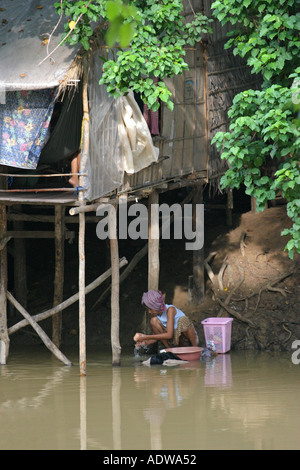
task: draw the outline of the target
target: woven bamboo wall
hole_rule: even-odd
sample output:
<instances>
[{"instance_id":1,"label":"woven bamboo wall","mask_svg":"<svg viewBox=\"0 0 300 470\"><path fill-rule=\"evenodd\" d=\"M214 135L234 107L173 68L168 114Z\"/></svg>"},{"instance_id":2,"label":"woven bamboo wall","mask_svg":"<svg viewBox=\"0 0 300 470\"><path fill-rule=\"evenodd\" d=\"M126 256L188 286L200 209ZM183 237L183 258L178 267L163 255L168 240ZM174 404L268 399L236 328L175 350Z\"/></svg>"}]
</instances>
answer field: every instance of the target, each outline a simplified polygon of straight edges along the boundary
<instances>
[{"instance_id":1,"label":"woven bamboo wall","mask_svg":"<svg viewBox=\"0 0 300 470\"><path fill-rule=\"evenodd\" d=\"M173 94L174 109L172 113L163 103L161 109L161 130L160 137L154 138L154 142L160 149L160 162L125 179L131 187L139 187L162 180L166 180L201 171L205 176L207 165L205 105L204 69L202 48L199 43L194 50L187 50L186 60L190 69L181 76L177 76L171 79L166 79L166 84Z\"/></svg>"},{"instance_id":2,"label":"woven bamboo wall","mask_svg":"<svg viewBox=\"0 0 300 470\"><path fill-rule=\"evenodd\" d=\"M186 60L190 69L182 75L166 80L166 84L173 94L174 108L172 113L163 103L161 109L161 136L155 143L160 149L160 155L161 161L131 176L125 175L125 186L132 189L156 184L160 181L179 180L189 175L202 178L217 185L220 178L225 171L226 165L220 158L214 145L210 141L217 131L228 130L229 124L227 113L236 94L245 89L254 88L260 84L260 78L251 74L249 69L241 58L233 55L232 50L224 50L227 33L232 25L223 27L215 19L211 25L213 33L203 38L203 41L187 51ZM184 15L188 21L192 20L193 12L202 12L211 19L211 5L214 0L183 0L184 8Z\"/></svg>"}]
</instances>

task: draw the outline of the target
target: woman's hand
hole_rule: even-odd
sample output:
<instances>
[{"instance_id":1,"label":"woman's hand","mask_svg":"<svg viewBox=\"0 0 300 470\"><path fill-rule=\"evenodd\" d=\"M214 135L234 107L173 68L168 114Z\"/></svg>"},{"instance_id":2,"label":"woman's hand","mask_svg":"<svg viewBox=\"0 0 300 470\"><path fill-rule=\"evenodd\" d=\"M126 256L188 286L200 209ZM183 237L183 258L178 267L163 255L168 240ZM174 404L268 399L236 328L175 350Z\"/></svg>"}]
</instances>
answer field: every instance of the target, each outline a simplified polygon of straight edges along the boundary
<instances>
[{"instance_id":1,"label":"woman's hand","mask_svg":"<svg viewBox=\"0 0 300 470\"><path fill-rule=\"evenodd\" d=\"M141 342L145 335L141 333L136 333L133 338L134 341L137 342Z\"/></svg>"}]
</instances>

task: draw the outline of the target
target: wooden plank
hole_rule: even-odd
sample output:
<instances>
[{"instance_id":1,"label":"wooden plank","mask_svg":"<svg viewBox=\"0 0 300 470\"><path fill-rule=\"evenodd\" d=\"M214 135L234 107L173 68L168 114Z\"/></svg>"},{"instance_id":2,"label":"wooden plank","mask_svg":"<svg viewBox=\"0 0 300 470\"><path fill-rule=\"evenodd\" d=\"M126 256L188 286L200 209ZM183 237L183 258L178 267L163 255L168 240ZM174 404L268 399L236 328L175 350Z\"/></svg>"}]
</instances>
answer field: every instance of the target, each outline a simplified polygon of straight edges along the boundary
<instances>
[{"instance_id":1,"label":"wooden plank","mask_svg":"<svg viewBox=\"0 0 300 470\"><path fill-rule=\"evenodd\" d=\"M41 321L57 313L62 311L70 306L74 303L79 300L79 292L78 292L55 307L36 315L32 317L36 322ZM91 283L85 287L85 295L86 295L103 283L107 279L111 276L112 271L110 267L108 270L97 278ZM8 329L8 334L10 335L29 324L26 319L19 322ZM119 267L121 268L129 263L124 256L119 262Z\"/></svg>"},{"instance_id":2,"label":"wooden plank","mask_svg":"<svg viewBox=\"0 0 300 470\"><path fill-rule=\"evenodd\" d=\"M33 215L22 213L14 213L12 212L7 214L7 221L26 221L38 223L55 223L55 216L47 215L43 215L39 214ZM64 219L66 224L74 223L79 224L79 218L75 216L65 216ZM96 223L100 221L99 216L86 216L85 222Z\"/></svg>"},{"instance_id":3,"label":"wooden plank","mask_svg":"<svg viewBox=\"0 0 300 470\"><path fill-rule=\"evenodd\" d=\"M54 344L47 335L38 324L24 308L17 301L10 292L7 292L7 296L8 300L12 303L33 328L41 339L47 348L61 361L66 365L71 366L72 364L66 357Z\"/></svg>"},{"instance_id":4,"label":"wooden plank","mask_svg":"<svg viewBox=\"0 0 300 470\"><path fill-rule=\"evenodd\" d=\"M0 331L1 353L0 364L5 364L8 356L9 346L9 338L7 330L7 249L6 244L0 252L0 317ZM4 234L6 230L7 221L6 218L6 206L1 205L0 208L0 236Z\"/></svg>"},{"instance_id":5,"label":"wooden plank","mask_svg":"<svg viewBox=\"0 0 300 470\"><path fill-rule=\"evenodd\" d=\"M17 203L21 204L40 205L50 205L57 204L72 205L76 205L77 201L77 196L72 193L60 193L62 194L48 192L46 193L41 193L37 194L33 193L9 193L0 191L0 204L4 203L7 205L14 205Z\"/></svg>"},{"instance_id":6,"label":"wooden plank","mask_svg":"<svg viewBox=\"0 0 300 470\"><path fill-rule=\"evenodd\" d=\"M65 240L64 227L64 218L65 208L61 205L55 205L55 265L54 288L54 293L53 306L59 305L63 300L64 274L64 244ZM52 321L52 340L55 345L59 347L61 343L62 319L62 315L61 312L53 316Z\"/></svg>"},{"instance_id":7,"label":"wooden plank","mask_svg":"<svg viewBox=\"0 0 300 470\"><path fill-rule=\"evenodd\" d=\"M26 230L22 231L9 231L5 232L5 236L7 237L14 238L36 238L43 239L48 238L52 238L56 237L54 231L29 231ZM69 231L65 231L65 237L67 238L71 238L74 232Z\"/></svg>"}]
</instances>

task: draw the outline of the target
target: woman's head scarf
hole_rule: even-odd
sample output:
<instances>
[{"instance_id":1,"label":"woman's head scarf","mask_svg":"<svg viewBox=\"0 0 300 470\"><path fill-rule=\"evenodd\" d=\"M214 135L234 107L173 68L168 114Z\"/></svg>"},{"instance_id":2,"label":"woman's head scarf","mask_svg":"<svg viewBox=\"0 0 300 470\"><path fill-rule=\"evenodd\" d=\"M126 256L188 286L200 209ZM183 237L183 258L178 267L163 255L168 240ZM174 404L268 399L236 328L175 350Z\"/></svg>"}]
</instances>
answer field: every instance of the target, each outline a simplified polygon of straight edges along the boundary
<instances>
[{"instance_id":1,"label":"woman's head scarf","mask_svg":"<svg viewBox=\"0 0 300 470\"><path fill-rule=\"evenodd\" d=\"M162 312L166 309L166 304L165 306L164 298L161 291L149 290L149 291L144 293L142 297L142 304L144 304L151 309L154 310Z\"/></svg>"}]
</instances>

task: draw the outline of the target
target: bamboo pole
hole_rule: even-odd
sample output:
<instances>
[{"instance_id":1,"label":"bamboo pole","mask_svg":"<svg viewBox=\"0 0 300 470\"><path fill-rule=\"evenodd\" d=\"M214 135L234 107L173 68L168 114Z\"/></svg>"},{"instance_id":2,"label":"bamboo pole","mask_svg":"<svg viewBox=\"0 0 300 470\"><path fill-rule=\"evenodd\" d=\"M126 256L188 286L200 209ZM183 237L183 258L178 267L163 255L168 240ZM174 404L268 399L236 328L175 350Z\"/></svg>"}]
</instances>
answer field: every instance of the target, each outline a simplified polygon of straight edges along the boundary
<instances>
[{"instance_id":1,"label":"bamboo pole","mask_svg":"<svg viewBox=\"0 0 300 470\"><path fill-rule=\"evenodd\" d=\"M116 366L120 365L120 358L121 348L119 340L119 320L120 316L119 307L119 280L120 276L119 271L119 262L118 264L119 255L117 233L117 208L111 205L109 213L109 228L110 244L111 258L112 278L111 301L111 334L112 356L112 365Z\"/></svg>"},{"instance_id":2,"label":"bamboo pole","mask_svg":"<svg viewBox=\"0 0 300 470\"><path fill-rule=\"evenodd\" d=\"M54 188L34 189L0 189L0 193L32 193L51 192L74 192L74 188L69 188L65 187L67 188Z\"/></svg>"},{"instance_id":3,"label":"bamboo pole","mask_svg":"<svg viewBox=\"0 0 300 470\"><path fill-rule=\"evenodd\" d=\"M100 204L109 202L109 200L110 199L106 198L105 199L99 202L93 204L85 205L81 205L77 207L74 207L69 210L69 214L72 216L85 212L96 212Z\"/></svg>"},{"instance_id":4,"label":"bamboo pole","mask_svg":"<svg viewBox=\"0 0 300 470\"><path fill-rule=\"evenodd\" d=\"M86 335L85 312L85 213L79 215L79 242L78 246L79 252L79 345L80 371L80 375L82 376L86 375Z\"/></svg>"},{"instance_id":5,"label":"bamboo pole","mask_svg":"<svg viewBox=\"0 0 300 470\"><path fill-rule=\"evenodd\" d=\"M13 243L14 255L14 287L16 299L26 308L27 306L27 290L26 267L26 246L25 239L21 238L15 238ZM13 227L15 231L19 231L24 230L24 224L22 220L13 222ZM15 208L21 213L22 211L22 205L19 205Z\"/></svg>"},{"instance_id":6,"label":"bamboo pole","mask_svg":"<svg viewBox=\"0 0 300 470\"><path fill-rule=\"evenodd\" d=\"M63 205L55 205L55 265L54 288L54 293L53 306L59 305L63 300L64 274L64 242L65 238L64 229L64 215L65 209ZM62 317L61 312L54 315L52 319L52 339L54 344L59 347L61 343Z\"/></svg>"},{"instance_id":7,"label":"bamboo pole","mask_svg":"<svg viewBox=\"0 0 300 470\"><path fill-rule=\"evenodd\" d=\"M83 376L80 381L80 449L83 450L87 450L87 395L87 387L86 378L87 377Z\"/></svg>"},{"instance_id":8,"label":"bamboo pole","mask_svg":"<svg viewBox=\"0 0 300 470\"><path fill-rule=\"evenodd\" d=\"M56 346L38 324L31 316L19 303L12 295L10 292L7 292L7 298L14 306L24 317L33 328L39 336L47 348L61 361L66 365L71 366L72 364Z\"/></svg>"},{"instance_id":9,"label":"bamboo pole","mask_svg":"<svg viewBox=\"0 0 300 470\"><path fill-rule=\"evenodd\" d=\"M79 353L80 373L81 377L86 375L86 334L85 311L85 212L79 214L79 240L78 244L79 256ZM86 168L89 146L89 121L88 98L88 75L89 71L88 58L87 58L84 65L83 84L83 122L82 143L80 165L80 173ZM82 207L84 204L83 175L80 174L79 179L79 202Z\"/></svg>"},{"instance_id":10,"label":"bamboo pole","mask_svg":"<svg viewBox=\"0 0 300 470\"><path fill-rule=\"evenodd\" d=\"M62 311L70 306L74 303L79 300L79 292L78 292L60 304L39 314L34 315L32 318L37 322L41 321L57 313ZM110 267L108 270L97 278L91 283L85 287L85 296L89 293L111 276L112 270ZM25 319L24 319L8 329L8 334L10 335L14 333L20 329L28 325L30 323ZM129 263L124 257L119 260L119 269Z\"/></svg>"},{"instance_id":11,"label":"bamboo pole","mask_svg":"<svg viewBox=\"0 0 300 470\"><path fill-rule=\"evenodd\" d=\"M148 247L148 289L158 290L159 284L159 221L159 213L158 208L159 198L159 194L157 190L153 190L149 197L148 202L148 216L149 218L148 222L149 226Z\"/></svg>"},{"instance_id":12,"label":"bamboo pole","mask_svg":"<svg viewBox=\"0 0 300 470\"><path fill-rule=\"evenodd\" d=\"M0 288L0 364L5 364L8 356L10 342L9 337L7 330L7 264L7 248L5 243L5 245L0 252L0 281L1 279ZM6 232L7 219L6 218L6 205L0 205L0 236L3 236Z\"/></svg>"},{"instance_id":13,"label":"bamboo pole","mask_svg":"<svg viewBox=\"0 0 300 470\"><path fill-rule=\"evenodd\" d=\"M204 262L204 246L200 250L193 250L193 279L192 302L195 305L199 305L204 301L205 293L205 285ZM203 204L203 189L200 185L195 192L193 198L193 229L195 232L196 226L196 204Z\"/></svg>"}]
</instances>

